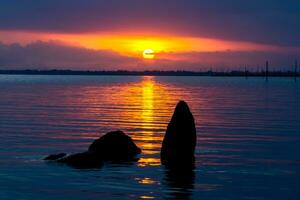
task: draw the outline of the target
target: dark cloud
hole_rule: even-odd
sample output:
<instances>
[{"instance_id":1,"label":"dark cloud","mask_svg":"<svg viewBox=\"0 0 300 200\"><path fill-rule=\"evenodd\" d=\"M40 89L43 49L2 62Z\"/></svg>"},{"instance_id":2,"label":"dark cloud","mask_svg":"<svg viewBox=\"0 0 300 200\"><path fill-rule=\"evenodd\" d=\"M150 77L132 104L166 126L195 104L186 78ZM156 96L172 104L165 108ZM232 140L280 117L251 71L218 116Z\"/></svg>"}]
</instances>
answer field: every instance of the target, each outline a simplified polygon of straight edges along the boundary
<instances>
[{"instance_id":1,"label":"dark cloud","mask_svg":"<svg viewBox=\"0 0 300 200\"><path fill-rule=\"evenodd\" d=\"M93 50L77 47L69 46L59 42L54 41L46 42L37 41L37 42L32 43L25 46L22 46L18 44L14 44L8 45L0 43L0 67L4 68L17 69L23 69L27 68L34 69L51 69L55 68L74 69L88 69L93 70L112 69L116 69L124 67L131 67L138 63L138 59L131 58L124 56L118 54L114 52L97 50Z\"/></svg>"},{"instance_id":2,"label":"dark cloud","mask_svg":"<svg viewBox=\"0 0 300 200\"><path fill-rule=\"evenodd\" d=\"M288 53L255 52L237 52L233 51L215 52L199 52L177 53L160 53L153 61L144 61L138 58L127 57L114 52L101 50L92 50L79 47L70 46L56 41L44 42L39 41L23 46L16 44L7 45L0 42L0 68L3 69L73 69L88 70L115 70L119 69L130 70L206 70L211 68L224 70L227 69L242 69L246 66L255 71L259 65L262 68L266 60L270 60L271 69L281 69L285 70L292 69L293 62L296 58L300 58L300 53L296 53L292 54Z\"/></svg>"},{"instance_id":3,"label":"dark cloud","mask_svg":"<svg viewBox=\"0 0 300 200\"><path fill-rule=\"evenodd\" d=\"M0 0L0 29L5 30L26 30L60 32L79 32L135 30L153 31L157 30L192 36L197 36L223 39L248 41L281 45L296 46L300 46L300 2L296 0L253 0L249 1L235 0L143 0L43 0Z\"/></svg>"},{"instance_id":4,"label":"dark cloud","mask_svg":"<svg viewBox=\"0 0 300 200\"><path fill-rule=\"evenodd\" d=\"M247 51L222 51L220 52L199 52L177 53L167 53L161 57L165 57L164 62L158 61L159 66L165 64L166 67L174 67L171 69L181 69L204 70L212 69L217 70L231 70L235 69L242 70L246 67L250 70L254 71L264 69L266 60L269 60L271 70L293 70L295 59L300 59L300 53L276 52L251 51L245 52ZM168 58L172 57L177 59L177 61L171 61L174 63L168 63Z\"/></svg>"}]
</instances>

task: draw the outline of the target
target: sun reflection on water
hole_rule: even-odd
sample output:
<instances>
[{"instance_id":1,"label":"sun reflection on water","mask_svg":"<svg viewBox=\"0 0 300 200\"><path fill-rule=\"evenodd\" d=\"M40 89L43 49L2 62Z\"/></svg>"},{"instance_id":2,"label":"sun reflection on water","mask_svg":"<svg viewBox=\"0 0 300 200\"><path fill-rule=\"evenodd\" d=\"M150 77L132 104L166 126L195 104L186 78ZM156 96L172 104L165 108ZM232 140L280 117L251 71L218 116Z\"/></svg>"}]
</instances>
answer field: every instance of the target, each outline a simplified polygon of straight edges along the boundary
<instances>
[{"instance_id":1,"label":"sun reflection on water","mask_svg":"<svg viewBox=\"0 0 300 200\"><path fill-rule=\"evenodd\" d=\"M136 181L138 181L138 183L146 185L157 184L158 184L157 181L154 180L150 178L146 177L144 178L135 178Z\"/></svg>"},{"instance_id":2,"label":"sun reflection on water","mask_svg":"<svg viewBox=\"0 0 300 200\"><path fill-rule=\"evenodd\" d=\"M160 164L160 159L158 158L153 157L151 158L141 158L139 159L138 166L142 167L151 166L159 166Z\"/></svg>"},{"instance_id":3,"label":"sun reflection on water","mask_svg":"<svg viewBox=\"0 0 300 200\"><path fill-rule=\"evenodd\" d=\"M144 195L139 197L142 199L154 199L154 197L152 196L146 196Z\"/></svg>"},{"instance_id":4,"label":"sun reflection on water","mask_svg":"<svg viewBox=\"0 0 300 200\"><path fill-rule=\"evenodd\" d=\"M153 121L153 97L154 83L155 85L154 78L152 77L144 77L144 79L141 84L142 84L142 122L143 120L142 126L147 129L147 125L148 123Z\"/></svg>"},{"instance_id":5,"label":"sun reflection on water","mask_svg":"<svg viewBox=\"0 0 300 200\"><path fill-rule=\"evenodd\" d=\"M141 125L142 131L141 135L142 139L138 142L143 151L144 156L140 159L138 165L142 167L145 166L155 166L160 165L160 160L153 156L149 158L143 157L148 155L148 156L153 155L157 153L157 145L158 147L157 141L161 141L161 137L155 134L153 125L154 125L156 120L154 116L155 114L155 99L158 95L159 99L163 93L163 87L159 85L155 82L155 78L150 76L145 76L140 84L141 100Z\"/></svg>"}]
</instances>

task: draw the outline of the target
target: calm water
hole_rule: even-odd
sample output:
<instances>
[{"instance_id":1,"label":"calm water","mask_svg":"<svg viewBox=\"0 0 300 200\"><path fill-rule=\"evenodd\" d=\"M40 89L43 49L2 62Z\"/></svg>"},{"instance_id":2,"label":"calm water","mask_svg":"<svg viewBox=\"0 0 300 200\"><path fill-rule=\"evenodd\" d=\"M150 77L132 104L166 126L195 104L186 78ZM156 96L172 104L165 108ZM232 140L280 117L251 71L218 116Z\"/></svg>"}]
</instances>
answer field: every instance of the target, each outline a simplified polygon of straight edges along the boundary
<instances>
[{"instance_id":1,"label":"calm water","mask_svg":"<svg viewBox=\"0 0 300 200\"><path fill-rule=\"evenodd\" d=\"M0 199L44 199L207 199L299 199L300 193L300 79L297 84L291 79L281 79L271 78L267 84L262 78L251 78L247 80L243 78L181 77L173 77L77 76L0 76ZM188 102L196 120L198 139L196 154L197 161L195 171L187 175L184 181L180 181L173 175L167 172L160 164L159 155L162 138L176 103L181 98ZM131 136L143 151L138 162L126 165L107 164L99 170L77 170L66 166L48 163L41 160L45 155L58 152L77 152L84 151L92 141L106 132L121 129Z\"/></svg>"}]
</instances>

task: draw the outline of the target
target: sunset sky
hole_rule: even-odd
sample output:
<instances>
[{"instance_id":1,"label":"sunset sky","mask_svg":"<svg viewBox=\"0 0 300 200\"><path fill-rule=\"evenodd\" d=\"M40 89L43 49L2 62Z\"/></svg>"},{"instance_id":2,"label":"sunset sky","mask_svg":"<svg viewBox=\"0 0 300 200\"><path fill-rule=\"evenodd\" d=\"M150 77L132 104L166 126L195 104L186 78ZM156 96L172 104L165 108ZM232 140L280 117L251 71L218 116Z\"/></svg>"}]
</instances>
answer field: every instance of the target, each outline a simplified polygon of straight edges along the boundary
<instances>
[{"instance_id":1,"label":"sunset sky","mask_svg":"<svg viewBox=\"0 0 300 200\"><path fill-rule=\"evenodd\" d=\"M217 69L241 69L247 66L253 69L263 65L266 60L270 61L271 66L277 69L290 69L295 59L300 59L300 2L293 0L253 0L249 1L233 0L120 0L0 0L0 69L70 69L93 70L114 70L118 69L135 70L203 70L212 68Z\"/></svg>"}]
</instances>

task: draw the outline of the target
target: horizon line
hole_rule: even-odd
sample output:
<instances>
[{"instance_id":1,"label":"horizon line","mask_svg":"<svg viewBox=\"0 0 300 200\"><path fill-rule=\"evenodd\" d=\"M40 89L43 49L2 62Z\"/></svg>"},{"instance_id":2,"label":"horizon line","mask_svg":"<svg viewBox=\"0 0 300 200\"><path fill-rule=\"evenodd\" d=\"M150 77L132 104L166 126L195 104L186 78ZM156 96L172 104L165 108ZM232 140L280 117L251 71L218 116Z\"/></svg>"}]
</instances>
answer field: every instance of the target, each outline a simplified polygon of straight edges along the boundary
<instances>
[{"instance_id":1,"label":"horizon line","mask_svg":"<svg viewBox=\"0 0 300 200\"><path fill-rule=\"evenodd\" d=\"M46 70L34 69L4 70L0 70L0 74L3 75L92 75L99 76L104 75L137 76L197 76L239 76L246 77L250 76L255 77L262 77L266 76L273 77L300 77L300 72L298 72L296 68L295 71L287 70L283 71L279 70L268 71L264 70L254 71L250 71L246 69L244 70L231 70L225 71L217 70L219 71L209 70L196 71L184 70L146 70L142 71L128 70L81 70L59 69L52 69Z\"/></svg>"}]
</instances>

